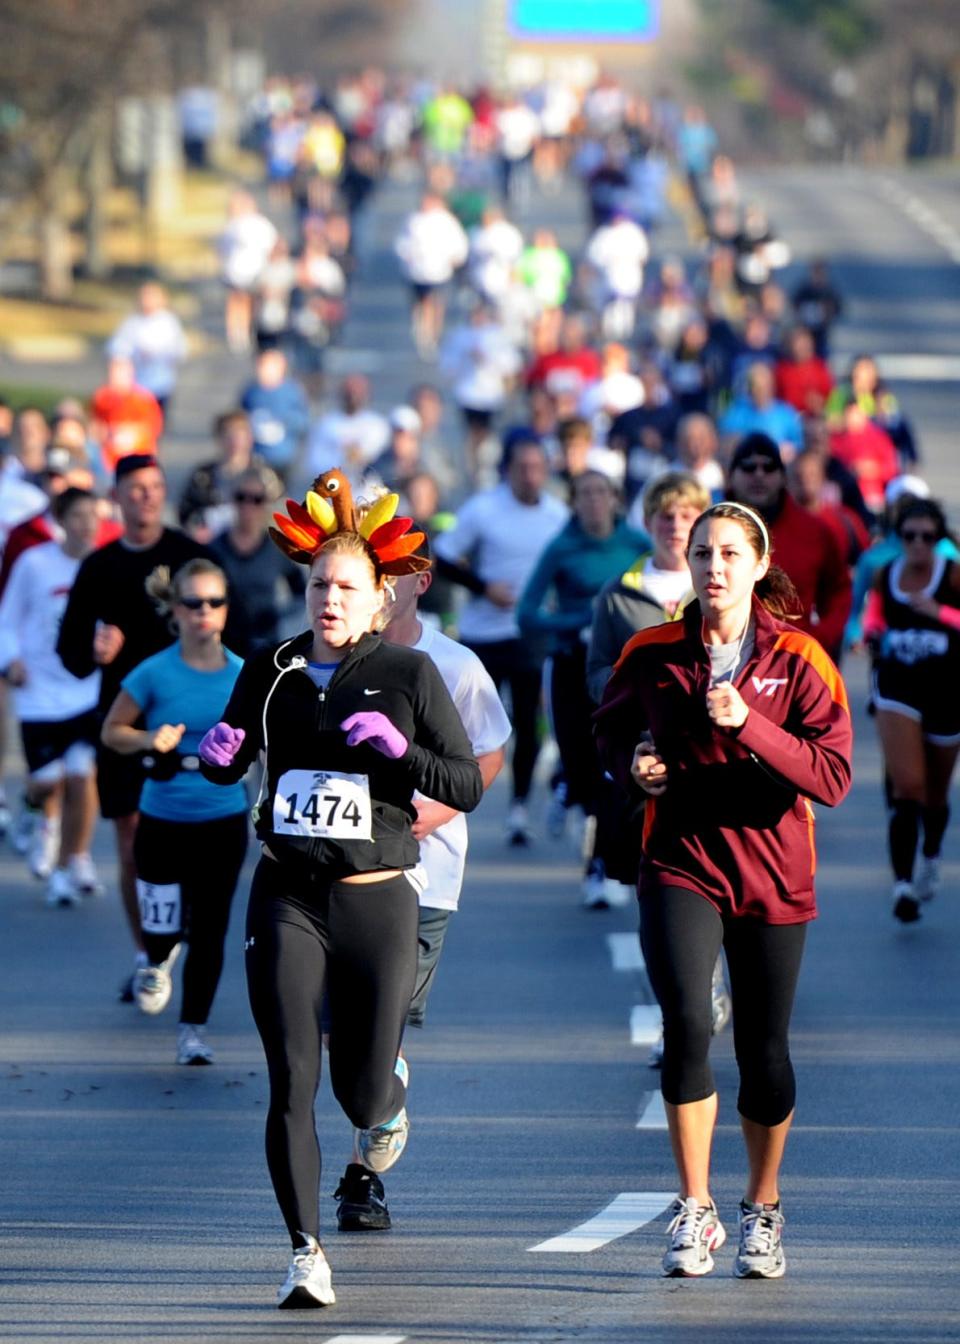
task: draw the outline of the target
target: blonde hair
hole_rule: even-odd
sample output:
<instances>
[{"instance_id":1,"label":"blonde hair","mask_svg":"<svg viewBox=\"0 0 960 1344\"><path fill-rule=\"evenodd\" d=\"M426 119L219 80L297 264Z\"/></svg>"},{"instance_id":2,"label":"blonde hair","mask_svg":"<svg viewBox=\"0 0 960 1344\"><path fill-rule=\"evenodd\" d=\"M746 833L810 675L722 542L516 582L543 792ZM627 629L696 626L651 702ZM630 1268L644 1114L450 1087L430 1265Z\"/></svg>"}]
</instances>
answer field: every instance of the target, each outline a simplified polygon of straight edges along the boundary
<instances>
[{"instance_id":1,"label":"blonde hair","mask_svg":"<svg viewBox=\"0 0 960 1344\"><path fill-rule=\"evenodd\" d=\"M375 588L385 594L385 604L374 617L372 627L377 633L384 629L389 620L386 602L395 600L395 580L390 576L383 575L379 572L373 552L366 540L359 533L352 531L338 531L320 546L314 555L310 565L311 570L321 556L340 554L357 556L366 562ZM371 505L362 506L358 511L362 517Z\"/></svg>"},{"instance_id":2,"label":"blonde hair","mask_svg":"<svg viewBox=\"0 0 960 1344\"><path fill-rule=\"evenodd\" d=\"M160 614L166 617L171 616L175 603L180 600L185 582L200 575L210 575L220 579L228 596L228 583L225 571L212 561L198 556L182 565L171 578L170 567L162 565L155 567L145 581L145 589Z\"/></svg>"},{"instance_id":3,"label":"blonde hair","mask_svg":"<svg viewBox=\"0 0 960 1344\"><path fill-rule=\"evenodd\" d=\"M676 505L690 504L702 512L710 507L711 495L692 474L680 471L670 471L656 477L646 488L643 495L643 515L645 520L649 519L659 512Z\"/></svg>"}]
</instances>

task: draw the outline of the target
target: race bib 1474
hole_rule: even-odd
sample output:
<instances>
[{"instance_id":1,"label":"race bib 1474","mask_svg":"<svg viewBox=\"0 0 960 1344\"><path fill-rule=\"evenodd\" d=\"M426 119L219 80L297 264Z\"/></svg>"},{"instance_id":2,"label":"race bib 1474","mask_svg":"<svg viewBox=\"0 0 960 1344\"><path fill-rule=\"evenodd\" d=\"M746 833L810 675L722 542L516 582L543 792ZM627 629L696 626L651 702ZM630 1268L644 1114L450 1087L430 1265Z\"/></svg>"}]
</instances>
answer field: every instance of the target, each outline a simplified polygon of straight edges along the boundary
<instances>
[{"instance_id":1,"label":"race bib 1474","mask_svg":"<svg viewBox=\"0 0 960 1344\"><path fill-rule=\"evenodd\" d=\"M372 840L372 815L368 775L336 772L292 770L282 774L273 802L273 832L279 835L341 840Z\"/></svg>"}]
</instances>

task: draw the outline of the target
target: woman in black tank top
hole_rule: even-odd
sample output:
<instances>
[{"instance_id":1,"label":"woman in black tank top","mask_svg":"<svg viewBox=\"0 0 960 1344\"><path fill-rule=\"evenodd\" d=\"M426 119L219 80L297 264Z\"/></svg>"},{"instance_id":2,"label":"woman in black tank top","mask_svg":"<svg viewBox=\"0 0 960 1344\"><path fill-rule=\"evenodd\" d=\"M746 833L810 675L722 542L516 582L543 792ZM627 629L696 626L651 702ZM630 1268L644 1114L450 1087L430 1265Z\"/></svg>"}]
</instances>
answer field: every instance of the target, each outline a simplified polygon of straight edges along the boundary
<instances>
[{"instance_id":1,"label":"woman in black tank top","mask_svg":"<svg viewBox=\"0 0 960 1344\"><path fill-rule=\"evenodd\" d=\"M922 903L931 900L938 889L941 846L949 818L949 788L960 744L960 700L956 693L960 661L960 567L937 547L949 535L942 509L931 500L917 500L907 505L896 527L903 546L903 554L880 571L867 610L863 629L875 653L873 699L890 794L889 847L894 879L894 916L905 924L920 919ZM922 826L922 853L918 864L917 851Z\"/></svg>"}]
</instances>

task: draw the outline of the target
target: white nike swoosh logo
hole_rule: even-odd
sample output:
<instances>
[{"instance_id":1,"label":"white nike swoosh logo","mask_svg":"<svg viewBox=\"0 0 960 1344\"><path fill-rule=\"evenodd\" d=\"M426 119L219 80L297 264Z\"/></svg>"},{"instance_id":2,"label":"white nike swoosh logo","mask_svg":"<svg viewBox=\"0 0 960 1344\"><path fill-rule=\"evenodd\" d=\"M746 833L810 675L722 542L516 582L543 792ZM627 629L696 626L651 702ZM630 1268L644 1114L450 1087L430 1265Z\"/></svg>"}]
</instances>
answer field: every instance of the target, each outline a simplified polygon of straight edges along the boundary
<instances>
[{"instance_id":1,"label":"white nike swoosh logo","mask_svg":"<svg viewBox=\"0 0 960 1344\"><path fill-rule=\"evenodd\" d=\"M378 694L382 692L378 689L373 690L369 689L364 689L364 695L368 696Z\"/></svg>"}]
</instances>

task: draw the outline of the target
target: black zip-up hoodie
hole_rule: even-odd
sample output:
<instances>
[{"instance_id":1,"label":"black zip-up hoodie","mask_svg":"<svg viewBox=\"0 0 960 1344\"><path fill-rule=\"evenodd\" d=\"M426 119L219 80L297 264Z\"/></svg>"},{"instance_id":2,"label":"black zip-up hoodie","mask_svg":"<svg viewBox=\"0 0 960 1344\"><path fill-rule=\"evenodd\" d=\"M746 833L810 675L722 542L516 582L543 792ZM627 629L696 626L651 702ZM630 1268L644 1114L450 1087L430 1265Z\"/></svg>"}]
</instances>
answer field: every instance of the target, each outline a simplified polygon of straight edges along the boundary
<instances>
[{"instance_id":1,"label":"black zip-up hoodie","mask_svg":"<svg viewBox=\"0 0 960 1344\"><path fill-rule=\"evenodd\" d=\"M333 879L359 872L412 867L418 862L419 848L410 827L417 814L411 801L414 790L465 813L474 810L484 792L480 772L457 710L433 662L421 652L385 643L376 635L364 635L340 663L326 689L318 690L306 670L314 639L309 630L291 640L256 653L245 662L222 718L233 727L245 730L245 740L230 767L200 766L211 782L229 784L241 778L261 750L265 750L266 785L262 803L255 811L256 833L279 862L311 871L321 868ZM291 769L368 775L372 809L372 840L332 839L279 835L273 830L273 801L281 774ZM407 739L410 747L402 758L393 761L366 743L350 748L340 724L353 713L371 710L383 712Z\"/></svg>"}]
</instances>

